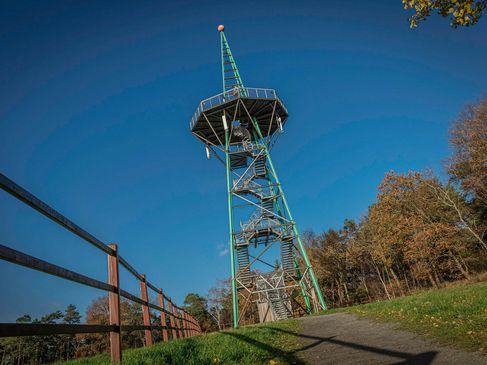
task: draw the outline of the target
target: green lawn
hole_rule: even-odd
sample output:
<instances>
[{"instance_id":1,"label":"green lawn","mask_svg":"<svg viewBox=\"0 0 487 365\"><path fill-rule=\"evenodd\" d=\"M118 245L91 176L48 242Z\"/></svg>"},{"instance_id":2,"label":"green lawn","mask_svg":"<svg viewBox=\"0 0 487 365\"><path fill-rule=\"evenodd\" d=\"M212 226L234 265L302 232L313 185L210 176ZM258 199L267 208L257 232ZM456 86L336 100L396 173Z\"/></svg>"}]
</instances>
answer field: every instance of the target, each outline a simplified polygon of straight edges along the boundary
<instances>
[{"instance_id":1,"label":"green lawn","mask_svg":"<svg viewBox=\"0 0 487 365\"><path fill-rule=\"evenodd\" d=\"M487 352L487 282L462 286L428 291L413 295L391 300L333 310L328 312L342 312L355 313L361 316L372 317L381 321L396 322L400 323L402 328L419 333L427 337L449 344L475 351Z\"/></svg>"},{"instance_id":2,"label":"green lawn","mask_svg":"<svg viewBox=\"0 0 487 365\"><path fill-rule=\"evenodd\" d=\"M301 347L298 337L280 330L296 333L300 325L300 321L289 320L268 324L245 327L237 330L231 330L185 339L176 340L166 343L158 343L149 348L127 350L123 354L123 364L160 365L164 364L185 365L225 364L252 365L304 364L292 352ZM89 358L75 360L63 364L76 365L93 365L110 364L109 355L105 354Z\"/></svg>"}]
</instances>

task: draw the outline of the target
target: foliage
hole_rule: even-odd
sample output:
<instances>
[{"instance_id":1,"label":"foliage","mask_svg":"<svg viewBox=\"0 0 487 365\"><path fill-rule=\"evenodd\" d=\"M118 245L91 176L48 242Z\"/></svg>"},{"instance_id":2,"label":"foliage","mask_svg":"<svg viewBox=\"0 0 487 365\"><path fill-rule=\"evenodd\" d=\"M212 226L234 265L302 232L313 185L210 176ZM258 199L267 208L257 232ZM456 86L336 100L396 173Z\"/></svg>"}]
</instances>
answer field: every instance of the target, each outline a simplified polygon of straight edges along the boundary
<instances>
[{"instance_id":1,"label":"foliage","mask_svg":"<svg viewBox=\"0 0 487 365\"><path fill-rule=\"evenodd\" d=\"M64 335L36 336L6 338L0 340L0 364L14 364L18 365L31 364L44 364L62 360L68 360L76 357L89 356L109 351L108 334L94 333L92 334ZM48 314L38 319L32 319L30 315L25 315L17 319L16 323L77 324L81 323L81 316L74 305L70 303L64 312L58 311ZM109 321L108 296L95 299L88 308L86 314L86 323L107 325ZM122 325L143 325L141 306L123 299L120 304ZM122 343L123 348L140 347L144 345L144 335L143 331L123 332ZM154 331L154 341L160 340L159 331ZM161 324L155 321L155 325Z\"/></svg>"},{"instance_id":2,"label":"foliage","mask_svg":"<svg viewBox=\"0 0 487 365\"><path fill-rule=\"evenodd\" d=\"M472 224L470 217L471 213L461 195L450 185L445 185L429 173L410 172L406 174L388 172L380 185L377 202L369 207L368 215L358 223L346 219L342 229L338 230L331 229L320 236L308 234L308 251L319 282L328 303L333 307L345 306L381 298L391 298L410 293L416 289L439 286L446 282L458 279L470 279L472 274L486 269L487 247Z\"/></svg>"},{"instance_id":3,"label":"foliage","mask_svg":"<svg viewBox=\"0 0 487 365\"><path fill-rule=\"evenodd\" d=\"M224 281L219 281L216 286L212 287L209 291L208 296L209 313L214 319L217 325L218 331L232 326L232 300L231 289L229 280Z\"/></svg>"},{"instance_id":4,"label":"foliage","mask_svg":"<svg viewBox=\"0 0 487 365\"><path fill-rule=\"evenodd\" d=\"M453 125L450 135L450 143L453 148L453 156L448 162L449 181L445 183L428 171L422 173L413 171L406 173L388 172L379 186L376 202L369 207L367 215L357 222L346 220L340 230L331 229L318 236L311 232L304 235L310 257L320 285L330 307L340 307L385 298L389 299L413 292L418 289L441 286L458 279L467 279L487 269L487 97L477 104L468 106Z\"/></svg>"},{"instance_id":5,"label":"foliage","mask_svg":"<svg viewBox=\"0 0 487 365\"><path fill-rule=\"evenodd\" d=\"M216 330L217 326L214 319L212 317L209 312L208 305L208 300L200 295L195 293L190 293L186 295L184 302L184 307L186 311L190 314L197 320L203 332L210 332Z\"/></svg>"},{"instance_id":6,"label":"foliage","mask_svg":"<svg viewBox=\"0 0 487 365\"><path fill-rule=\"evenodd\" d=\"M294 353L301 346L296 335L299 329L301 322L291 320L262 325L252 326L189 338L176 340L166 343L158 343L149 348L137 349L124 351L123 356L124 364L132 364L157 365L161 364L174 365L213 365L217 364L240 365L269 364L277 365L292 364L303 364ZM94 357L70 361L68 365L101 365L110 363L108 355L101 355Z\"/></svg>"},{"instance_id":7,"label":"foliage","mask_svg":"<svg viewBox=\"0 0 487 365\"><path fill-rule=\"evenodd\" d=\"M85 334L77 336L79 344L76 352L77 357L90 356L109 351L109 339L107 334L99 333L93 333L91 334ZM86 324L98 324L105 325L109 324L109 316L108 297L104 296L96 299L91 303L86 312ZM143 325L142 314L142 310L140 305L126 300L121 300L120 305L121 325ZM124 332L122 338L122 346L125 350L127 348L140 347L144 345L144 335L143 331L134 331L130 332Z\"/></svg>"},{"instance_id":8,"label":"foliage","mask_svg":"<svg viewBox=\"0 0 487 365\"><path fill-rule=\"evenodd\" d=\"M421 21L425 21L432 11L436 11L441 17L450 17L450 25L455 28L459 26L465 26L467 27L475 24L482 15L487 5L487 0L407 0L403 0L404 8L406 10L411 9L415 12L409 20L411 28L416 28Z\"/></svg>"},{"instance_id":9,"label":"foliage","mask_svg":"<svg viewBox=\"0 0 487 365\"><path fill-rule=\"evenodd\" d=\"M450 131L450 144L453 150L453 155L448 164L448 171L452 182L458 185L465 194L467 200L476 214L474 225L478 226L481 237L485 237L487 230L487 97L483 97L476 105L468 105L454 124Z\"/></svg>"},{"instance_id":10,"label":"foliage","mask_svg":"<svg viewBox=\"0 0 487 365\"><path fill-rule=\"evenodd\" d=\"M0 352L1 364L14 364L18 365L29 364L42 364L64 359L66 360L74 357L77 347L77 342L74 336L70 335L58 335L54 336L40 336L18 337L6 338L0 339ZM80 322L81 317L75 306L70 303L63 314L60 310L46 315L38 319L32 319L30 315L23 315L16 320L17 323L57 324L63 323L76 324Z\"/></svg>"},{"instance_id":11,"label":"foliage","mask_svg":"<svg viewBox=\"0 0 487 365\"><path fill-rule=\"evenodd\" d=\"M449 344L463 347L471 350L487 352L487 282L429 291L388 301L382 301L364 305L350 307L338 310L387 321L400 322L403 328L414 331Z\"/></svg>"}]
</instances>

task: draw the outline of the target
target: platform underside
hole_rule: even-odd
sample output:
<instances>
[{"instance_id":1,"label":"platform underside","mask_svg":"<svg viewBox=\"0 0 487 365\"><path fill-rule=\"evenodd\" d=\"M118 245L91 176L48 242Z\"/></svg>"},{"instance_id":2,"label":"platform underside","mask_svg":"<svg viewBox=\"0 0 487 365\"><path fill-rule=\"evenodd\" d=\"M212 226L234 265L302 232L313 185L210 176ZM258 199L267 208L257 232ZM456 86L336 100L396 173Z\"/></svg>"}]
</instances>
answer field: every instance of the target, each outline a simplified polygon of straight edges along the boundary
<instances>
[{"instance_id":1,"label":"platform underside","mask_svg":"<svg viewBox=\"0 0 487 365\"><path fill-rule=\"evenodd\" d=\"M248 97L241 97L206 110L201 113L197 119L192 129L192 132L206 141L221 147L225 140L225 132L222 117L225 112L227 123L231 129L233 125L232 121L239 121L240 123L247 124L249 131L253 136L254 128L249 116L255 118L264 137L271 135L279 128L279 121L283 125L288 117L287 112L280 100L276 99L250 98Z\"/></svg>"}]
</instances>

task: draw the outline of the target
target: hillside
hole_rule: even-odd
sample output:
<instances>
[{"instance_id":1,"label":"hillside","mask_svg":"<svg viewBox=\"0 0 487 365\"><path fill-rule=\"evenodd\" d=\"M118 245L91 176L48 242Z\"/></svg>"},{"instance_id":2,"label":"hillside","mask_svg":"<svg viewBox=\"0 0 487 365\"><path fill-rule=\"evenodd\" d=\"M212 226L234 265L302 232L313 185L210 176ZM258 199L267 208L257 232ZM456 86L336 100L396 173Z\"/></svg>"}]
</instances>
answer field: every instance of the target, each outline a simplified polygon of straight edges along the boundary
<instances>
[{"instance_id":1,"label":"hillside","mask_svg":"<svg viewBox=\"0 0 487 365\"><path fill-rule=\"evenodd\" d=\"M405 329L449 345L474 351L487 352L487 282L429 291L388 301L384 301L329 311L325 313L335 313L339 312L355 314L361 317L371 317L380 321L397 322ZM128 350L124 352L124 364L188 364L244 364L305 364L297 352L304 349L299 334L302 328L302 320L290 320L253 326L164 343L159 343L150 348ZM75 365L109 364L109 355L102 355L90 358L82 359L63 364Z\"/></svg>"},{"instance_id":2,"label":"hillside","mask_svg":"<svg viewBox=\"0 0 487 365\"><path fill-rule=\"evenodd\" d=\"M354 313L362 317L372 317L382 321L400 322L402 328L418 333L429 338L439 340L440 342L475 351L487 352L487 282L428 291L387 301L383 301L336 310L341 312Z\"/></svg>"}]
</instances>

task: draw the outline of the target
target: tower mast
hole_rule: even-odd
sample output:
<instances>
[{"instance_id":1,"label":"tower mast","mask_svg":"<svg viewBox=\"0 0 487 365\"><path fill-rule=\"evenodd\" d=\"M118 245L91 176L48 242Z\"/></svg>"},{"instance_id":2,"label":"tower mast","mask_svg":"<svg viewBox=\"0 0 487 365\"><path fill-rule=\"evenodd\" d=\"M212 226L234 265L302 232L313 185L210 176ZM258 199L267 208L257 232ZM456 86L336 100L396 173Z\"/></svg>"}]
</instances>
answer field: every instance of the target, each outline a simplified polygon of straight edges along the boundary
<instances>
[{"instance_id":1,"label":"tower mast","mask_svg":"<svg viewBox=\"0 0 487 365\"><path fill-rule=\"evenodd\" d=\"M270 149L281 132L288 115L288 111L274 89L245 88L224 32L224 28L221 24L218 28L220 33L223 93L201 101L190 123L191 132L226 166L228 209L230 232L230 253L234 328L240 324L278 320L326 309L326 305L298 230L270 155Z\"/></svg>"},{"instance_id":2,"label":"tower mast","mask_svg":"<svg viewBox=\"0 0 487 365\"><path fill-rule=\"evenodd\" d=\"M221 46L222 77L223 87L223 92L236 88L236 87L244 91L244 86L235 61L234 59L229 45L224 32L224 27L220 32Z\"/></svg>"},{"instance_id":3,"label":"tower mast","mask_svg":"<svg viewBox=\"0 0 487 365\"><path fill-rule=\"evenodd\" d=\"M230 233L230 243L231 275L232 297L232 310L234 322L234 328L238 327L238 299L236 275L235 254L235 244L233 219L232 177L230 150L230 135L228 125L225 125L225 154L228 202L228 209ZM220 37L221 41L222 72L223 92L224 96L227 91L237 88L237 92L244 89L243 83L240 76L238 69L225 36L223 26L219 26ZM226 118L225 113L222 118Z\"/></svg>"}]
</instances>

